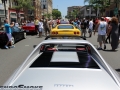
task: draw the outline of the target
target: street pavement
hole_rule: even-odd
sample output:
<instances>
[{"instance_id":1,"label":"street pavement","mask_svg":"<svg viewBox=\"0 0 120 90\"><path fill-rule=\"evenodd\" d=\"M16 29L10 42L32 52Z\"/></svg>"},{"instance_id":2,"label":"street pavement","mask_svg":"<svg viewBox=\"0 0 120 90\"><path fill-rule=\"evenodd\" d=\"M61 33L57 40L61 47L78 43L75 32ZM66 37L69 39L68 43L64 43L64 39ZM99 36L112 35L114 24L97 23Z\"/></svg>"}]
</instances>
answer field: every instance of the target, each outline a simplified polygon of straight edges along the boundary
<instances>
[{"instance_id":1,"label":"street pavement","mask_svg":"<svg viewBox=\"0 0 120 90\"><path fill-rule=\"evenodd\" d=\"M36 36L29 36L31 35L27 36L27 38L18 42L15 44L15 48L7 49L8 50L4 49L0 49L0 86L3 85L3 84L10 76L15 70L16 69L24 62L27 57L32 51L34 49L33 46L33 45L37 45L38 44L45 39L43 38L38 38L38 36L34 35Z\"/></svg>"},{"instance_id":2,"label":"street pavement","mask_svg":"<svg viewBox=\"0 0 120 90\"><path fill-rule=\"evenodd\" d=\"M38 38L38 36L34 35L36 36L32 36L28 35L26 39L22 40L15 44L15 48L7 49L8 50L4 49L0 49L0 86L4 84L6 81L11 75L24 61L27 57L32 51L34 49L33 46L33 45L37 45L38 44L42 41L44 40L44 36L43 38ZM110 44L107 44L107 48L106 51L99 51L108 64L109 64L115 69L120 69L120 48L116 49L118 50L114 52L110 51L111 47L110 48ZM99 46L97 40L97 32L95 36L94 35L90 38L87 38L87 40L91 42L93 45L98 46ZM120 74L119 71L118 73ZM88 34L87 35L88 37Z\"/></svg>"}]
</instances>

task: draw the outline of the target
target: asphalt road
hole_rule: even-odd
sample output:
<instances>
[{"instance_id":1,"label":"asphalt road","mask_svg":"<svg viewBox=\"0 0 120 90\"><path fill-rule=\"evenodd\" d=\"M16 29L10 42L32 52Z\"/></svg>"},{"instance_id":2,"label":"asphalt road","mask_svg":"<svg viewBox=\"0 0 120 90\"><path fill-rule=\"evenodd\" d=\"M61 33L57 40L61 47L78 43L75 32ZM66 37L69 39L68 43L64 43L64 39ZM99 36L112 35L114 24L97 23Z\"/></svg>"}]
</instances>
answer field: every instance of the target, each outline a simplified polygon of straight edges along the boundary
<instances>
[{"instance_id":1,"label":"asphalt road","mask_svg":"<svg viewBox=\"0 0 120 90\"><path fill-rule=\"evenodd\" d=\"M18 42L15 44L15 48L7 49L8 50L4 49L0 49L0 86L3 85L3 84L10 76L24 61L27 57L32 51L34 49L33 46L33 45L37 45L38 44L42 41L44 40L44 36L43 38L38 38L38 36L34 35L36 36L29 36L31 35L27 36L27 38Z\"/></svg>"},{"instance_id":2,"label":"asphalt road","mask_svg":"<svg viewBox=\"0 0 120 90\"><path fill-rule=\"evenodd\" d=\"M33 45L37 45L38 44L43 40L44 40L44 36L43 38L38 38L38 36L27 36L27 39L22 40L15 44L15 48L9 49L8 50L4 49L0 49L0 86L4 84L5 82L11 75L23 62L31 52L34 48L33 49ZM118 48L118 50L114 52L110 51L109 50L111 49L110 44L107 44L107 50L105 51L99 51L103 57L107 62L108 63L115 69L119 69L120 67L120 48ZM98 45L97 40L97 32L96 35L91 38L87 38L87 40L91 42L92 44L96 46Z\"/></svg>"}]
</instances>

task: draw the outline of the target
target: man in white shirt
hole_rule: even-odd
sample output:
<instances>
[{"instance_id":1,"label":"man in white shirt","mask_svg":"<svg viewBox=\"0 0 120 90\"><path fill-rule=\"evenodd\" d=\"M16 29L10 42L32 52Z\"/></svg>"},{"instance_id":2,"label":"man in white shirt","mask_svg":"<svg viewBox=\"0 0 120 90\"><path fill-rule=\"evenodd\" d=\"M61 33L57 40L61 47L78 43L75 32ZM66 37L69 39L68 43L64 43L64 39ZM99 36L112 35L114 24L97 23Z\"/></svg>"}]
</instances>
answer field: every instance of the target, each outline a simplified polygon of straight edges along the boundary
<instances>
[{"instance_id":1,"label":"man in white shirt","mask_svg":"<svg viewBox=\"0 0 120 90\"><path fill-rule=\"evenodd\" d=\"M38 24L39 26L39 37L42 37L43 27L43 20L40 20Z\"/></svg>"},{"instance_id":2,"label":"man in white shirt","mask_svg":"<svg viewBox=\"0 0 120 90\"><path fill-rule=\"evenodd\" d=\"M99 46L98 50L102 50L102 41L104 44L104 49L106 49L105 41L106 31L108 27L107 23L105 22L103 17L101 17L101 21L99 21L94 32L94 36L95 34L95 33L98 29L98 37L97 41L99 42L100 48Z\"/></svg>"},{"instance_id":3,"label":"man in white shirt","mask_svg":"<svg viewBox=\"0 0 120 90\"><path fill-rule=\"evenodd\" d=\"M89 34L89 37L93 36L92 35L93 27L93 23L92 19L90 19L89 24L89 32L88 30Z\"/></svg>"}]
</instances>

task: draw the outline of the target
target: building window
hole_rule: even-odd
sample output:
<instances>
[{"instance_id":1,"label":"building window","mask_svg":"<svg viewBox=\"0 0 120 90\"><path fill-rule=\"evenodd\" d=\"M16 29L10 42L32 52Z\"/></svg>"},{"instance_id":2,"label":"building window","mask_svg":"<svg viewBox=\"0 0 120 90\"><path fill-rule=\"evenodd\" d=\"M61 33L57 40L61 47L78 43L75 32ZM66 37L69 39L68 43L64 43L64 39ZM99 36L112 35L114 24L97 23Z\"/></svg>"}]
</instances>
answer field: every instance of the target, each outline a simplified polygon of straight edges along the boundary
<instances>
[{"instance_id":1,"label":"building window","mask_svg":"<svg viewBox=\"0 0 120 90\"><path fill-rule=\"evenodd\" d=\"M24 17L24 14L20 14L21 17Z\"/></svg>"},{"instance_id":2,"label":"building window","mask_svg":"<svg viewBox=\"0 0 120 90\"><path fill-rule=\"evenodd\" d=\"M16 13L12 13L9 15L13 16L17 16Z\"/></svg>"},{"instance_id":3,"label":"building window","mask_svg":"<svg viewBox=\"0 0 120 90\"><path fill-rule=\"evenodd\" d=\"M43 9L46 9L46 7L47 6L43 5Z\"/></svg>"},{"instance_id":4,"label":"building window","mask_svg":"<svg viewBox=\"0 0 120 90\"><path fill-rule=\"evenodd\" d=\"M18 20L15 18L11 18L11 22L16 22Z\"/></svg>"},{"instance_id":5,"label":"building window","mask_svg":"<svg viewBox=\"0 0 120 90\"><path fill-rule=\"evenodd\" d=\"M4 14L4 10L0 10L0 14Z\"/></svg>"}]
</instances>

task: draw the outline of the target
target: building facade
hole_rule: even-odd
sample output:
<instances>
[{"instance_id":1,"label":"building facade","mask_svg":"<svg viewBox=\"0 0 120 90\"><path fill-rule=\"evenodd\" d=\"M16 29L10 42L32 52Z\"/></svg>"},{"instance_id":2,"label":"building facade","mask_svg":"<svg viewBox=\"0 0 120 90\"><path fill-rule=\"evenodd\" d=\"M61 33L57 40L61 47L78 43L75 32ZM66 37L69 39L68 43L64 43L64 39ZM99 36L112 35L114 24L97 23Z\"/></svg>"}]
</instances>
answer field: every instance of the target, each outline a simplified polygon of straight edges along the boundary
<instances>
[{"instance_id":1,"label":"building facade","mask_svg":"<svg viewBox=\"0 0 120 90\"><path fill-rule=\"evenodd\" d=\"M40 14L44 16L46 14L52 14L53 4L52 0L41 0L41 11L43 12Z\"/></svg>"},{"instance_id":2,"label":"building facade","mask_svg":"<svg viewBox=\"0 0 120 90\"><path fill-rule=\"evenodd\" d=\"M7 0L6 7L7 17L10 23L11 22L17 22L19 18L19 22L21 22L25 20L29 20L32 19L32 20L36 17L42 18L40 17L42 17L41 12L41 0L31 0L31 5L35 8L32 10L27 9L29 8L23 9L25 10L22 9L19 11L15 9L12 8L16 6L17 6L17 0ZM5 8L4 10L4 5L3 5L1 0L0 1L0 25L3 25L4 22L3 22L5 19L5 10L4 12Z\"/></svg>"},{"instance_id":3,"label":"building facade","mask_svg":"<svg viewBox=\"0 0 120 90\"><path fill-rule=\"evenodd\" d=\"M5 16L5 12L4 3L3 5L2 0L0 0L0 26L4 24L4 21L6 17ZM9 3L9 0L6 2L6 13L7 19L9 15L8 16L9 12L8 14Z\"/></svg>"},{"instance_id":4,"label":"building facade","mask_svg":"<svg viewBox=\"0 0 120 90\"><path fill-rule=\"evenodd\" d=\"M80 16L80 8L83 6L70 6L72 7L68 7L67 10L67 15L68 17L72 17L72 12L75 10L79 11L78 12L77 18L78 17Z\"/></svg>"},{"instance_id":5,"label":"building facade","mask_svg":"<svg viewBox=\"0 0 120 90\"><path fill-rule=\"evenodd\" d=\"M110 6L105 9L105 16L110 17L115 16L119 17L120 15L120 2L117 2L117 0L110 0ZM118 10L118 14L115 14L114 11L116 7Z\"/></svg>"},{"instance_id":6,"label":"building facade","mask_svg":"<svg viewBox=\"0 0 120 90\"><path fill-rule=\"evenodd\" d=\"M94 18L99 16L99 10L96 12L93 8L92 6L87 5L83 6L80 10L80 17L83 18ZM96 16L96 14L97 14L97 15Z\"/></svg>"},{"instance_id":7,"label":"building facade","mask_svg":"<svg viewBox=\"0 0 120 90\"><path fill-rule=\"evenodd\" d=\"M36 8L32 11L34 11L34 17L38 17L41 18L41 0L33 0L33 6Z\"/></svg>"}]
</instances>

